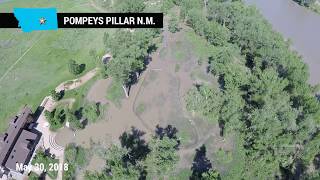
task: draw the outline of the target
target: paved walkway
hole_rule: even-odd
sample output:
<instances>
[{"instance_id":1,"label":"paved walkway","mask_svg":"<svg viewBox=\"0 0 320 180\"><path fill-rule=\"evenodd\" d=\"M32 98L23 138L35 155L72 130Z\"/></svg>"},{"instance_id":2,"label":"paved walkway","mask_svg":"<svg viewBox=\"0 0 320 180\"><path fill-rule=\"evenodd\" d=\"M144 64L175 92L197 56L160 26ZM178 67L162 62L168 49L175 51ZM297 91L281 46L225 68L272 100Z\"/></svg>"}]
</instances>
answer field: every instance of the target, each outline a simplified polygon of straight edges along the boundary
<instances>
[{"instance_id":1,"label":"paved walkway","mask_svg":"<svg viewBox=\"0 0 320 180\"><path fill-rule=\"evenodd\" d=\"M50 154L54 154L59 161L60 164L63 164L64 158L64 147L61 146L57 144L55 140L56 134L55 132L50 131L49 123L46 118L44 114L45 110L52 111L53 111L55 107L59 104L63 103L67 103L70 107L75 101L75 99L65 99L57 102L53 100L51 96L46 96L48 97L45 97L40 106L44 108L37 121L38 124L36 129L42 133L42 136L40 141L41 145L44 149L49 149ZM99 69L95 68L87 73L81 77L80 78L65 82L60 84L56 89L56 91L60 91L62 90L66 91L78 88L79 87L87 82L91 79L97 74L98 70ZM59 180L62 179L62 171L58 171L58 175L57 179Z\"/></svg>"}]
</instances>

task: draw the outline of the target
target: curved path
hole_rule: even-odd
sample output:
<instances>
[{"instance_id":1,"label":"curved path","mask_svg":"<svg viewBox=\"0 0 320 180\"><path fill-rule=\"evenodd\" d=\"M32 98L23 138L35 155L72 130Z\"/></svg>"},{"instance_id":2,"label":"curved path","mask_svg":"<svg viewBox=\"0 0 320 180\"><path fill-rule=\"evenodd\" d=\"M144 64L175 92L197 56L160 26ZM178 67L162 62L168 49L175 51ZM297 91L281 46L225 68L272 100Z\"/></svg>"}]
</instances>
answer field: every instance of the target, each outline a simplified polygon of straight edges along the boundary
<instances>
[{"instance_id":1,"label":"curved path","mask_svg":"<svg viewBox=\"0 0 320 180\"><path fill-rule=\"evenodd\" d=\"M66 81L57 86L55 89L58 92L63 91L61 90L66 91L70 90L75 89L81 86L87 82L91 79L97 74L98 70L98 68L96 68L88 72L84 75L79 78L71 80Z\"/></svg>"}]
</instances>

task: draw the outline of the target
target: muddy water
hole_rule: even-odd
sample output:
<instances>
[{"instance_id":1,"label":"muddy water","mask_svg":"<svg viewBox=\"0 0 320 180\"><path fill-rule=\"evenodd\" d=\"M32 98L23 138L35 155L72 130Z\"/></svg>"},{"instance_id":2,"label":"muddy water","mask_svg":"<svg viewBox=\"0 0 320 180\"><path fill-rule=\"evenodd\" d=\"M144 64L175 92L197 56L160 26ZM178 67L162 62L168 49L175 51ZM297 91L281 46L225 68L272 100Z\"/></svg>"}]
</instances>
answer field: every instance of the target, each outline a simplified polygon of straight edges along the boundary
<instances>
[{"instance_id":1,"label":"muddy water","mask_svg":"<svg viewBox=\"0 0 320 180\"><path fill-rule=\"evenodd\" d=\"M302 56L305 63L308 64L310 71L310 77L309 82L312 84L320 83L320 49L319 45L320 39L320 15L317 14L305 8L298 5L291 0L244 0L249 4L254 4L260 11L263 15L272 25L274 29L282 34L285 38L289 38L293 43L293 49L297 51Z\"/></svg>"}]
</instances>

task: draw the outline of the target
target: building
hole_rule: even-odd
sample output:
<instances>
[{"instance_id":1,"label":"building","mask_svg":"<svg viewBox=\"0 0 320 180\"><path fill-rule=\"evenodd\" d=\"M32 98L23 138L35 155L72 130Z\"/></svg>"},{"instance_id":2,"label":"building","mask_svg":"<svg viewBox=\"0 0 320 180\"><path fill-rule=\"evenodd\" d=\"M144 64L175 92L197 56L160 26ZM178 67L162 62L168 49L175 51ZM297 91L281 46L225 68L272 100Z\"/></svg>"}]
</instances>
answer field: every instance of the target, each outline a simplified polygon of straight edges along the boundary
<instances>
[{"instance_id":1,"label":"building","mask_svg":"<svg viewBox=\"0 0 320 180\"><path fill-rule=\"evenodd\" d=\"M9 123L9 127L5 133L0 135L0 163L2 174L7 174L11 171L16 171L16 163L20 164L27 165L32 157L34 150L40 139L41 133L34 129L33 126L35 124L32 111L28 107L24 107L19 114L14 117Z\"/></svg>"}]
</instances>

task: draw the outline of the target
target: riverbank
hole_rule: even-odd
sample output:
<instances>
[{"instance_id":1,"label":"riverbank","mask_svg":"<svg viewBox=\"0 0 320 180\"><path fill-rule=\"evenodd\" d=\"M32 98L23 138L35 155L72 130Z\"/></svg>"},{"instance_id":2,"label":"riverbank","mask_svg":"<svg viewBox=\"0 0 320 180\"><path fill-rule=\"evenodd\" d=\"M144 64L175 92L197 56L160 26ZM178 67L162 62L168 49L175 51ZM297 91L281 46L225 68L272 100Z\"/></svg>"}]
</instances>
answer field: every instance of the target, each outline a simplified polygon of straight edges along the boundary
<instances>
[{"instance_id":1,"label":"riverbank","mask_svg":"<svg viewBox=\"0 0 320 180\"><path fill-rule=\"evenodd\" d=\"M282 34L286 39L290 39L292 43L292 48L296 51L301 55L304 62L308 65L310 74L309 82L312 86L320 83L320 61L319 63L320 52L318 46L319 41L320 43L320 38L319 34L320 30L320 15L317 14L299 5L291 0L245 0L246 4L255 5L260 12L268 21L272 25L274 30Z\"/></svg>"}]
</instances>

